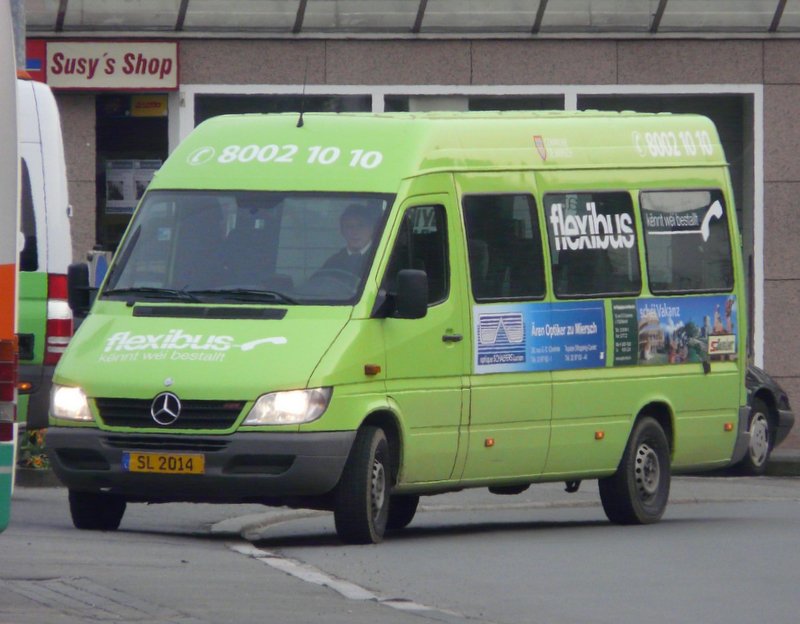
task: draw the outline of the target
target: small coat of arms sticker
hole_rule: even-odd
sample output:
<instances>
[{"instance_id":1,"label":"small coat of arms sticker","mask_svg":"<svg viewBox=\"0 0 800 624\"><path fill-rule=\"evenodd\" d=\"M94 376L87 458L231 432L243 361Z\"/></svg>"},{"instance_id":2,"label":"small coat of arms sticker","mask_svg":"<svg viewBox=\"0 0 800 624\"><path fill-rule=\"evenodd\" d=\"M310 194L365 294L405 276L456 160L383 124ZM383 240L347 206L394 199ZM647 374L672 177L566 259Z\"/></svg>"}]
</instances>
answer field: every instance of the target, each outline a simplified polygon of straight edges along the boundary
<instances>
[{"instance_id":1,"label":"small coat of arms sticker","mask_svg":"<svg viewBox=\"0 0 800 624\"><path fill-rule=\"evenodd\" d=\"M539 135L534 135L533 139L538 152L543 161L547 159L547 151L545 143L543 137Z\"/></svg>"}]
</instances>

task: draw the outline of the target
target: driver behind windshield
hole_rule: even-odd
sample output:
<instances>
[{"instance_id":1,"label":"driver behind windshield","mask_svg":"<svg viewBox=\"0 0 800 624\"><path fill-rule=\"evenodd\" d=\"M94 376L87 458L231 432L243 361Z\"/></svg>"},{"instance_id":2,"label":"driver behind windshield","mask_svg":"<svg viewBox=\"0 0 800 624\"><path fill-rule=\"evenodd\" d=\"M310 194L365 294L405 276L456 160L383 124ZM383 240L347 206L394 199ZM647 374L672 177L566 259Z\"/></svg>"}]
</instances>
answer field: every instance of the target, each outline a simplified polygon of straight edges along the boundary
<instances>
[{"instance_id":1,"label":"driver behind windshield","mask_svg":"<svg viewBox=\"0 0 800 624\"><path fill-rule=\"evenodd\" d=\"M327 259L320 270L341 270L358 276L362 274L366 260L373 244L373 236L380 212L373 207L357 204L350 204L343 212L340 219L340 231L345 243L345 247Z\"/></svg>"}]
</instances>

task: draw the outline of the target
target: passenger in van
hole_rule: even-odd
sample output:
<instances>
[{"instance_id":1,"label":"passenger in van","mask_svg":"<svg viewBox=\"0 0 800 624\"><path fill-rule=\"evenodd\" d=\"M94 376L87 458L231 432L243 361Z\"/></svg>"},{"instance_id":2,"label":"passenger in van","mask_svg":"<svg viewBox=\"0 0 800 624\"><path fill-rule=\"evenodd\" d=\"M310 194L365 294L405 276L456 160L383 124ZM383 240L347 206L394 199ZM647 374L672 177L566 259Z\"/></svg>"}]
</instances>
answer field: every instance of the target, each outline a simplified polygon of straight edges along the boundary
<instances>
[{"instance_id":1,"label":"passenger in van","mask_svg":"<svg viewBox=\"0 0 800 624\"><path fill-rule=\"evenodd\" d=\"M350 204L343 212L340 219L340 231L345 241L345 247L327 259L320 270L335 270L344 271L360 277L365 265L365 261L373 244L373 236L378 217L380 213L372 207L358 204Z\"/></svg>"}]
</instances>

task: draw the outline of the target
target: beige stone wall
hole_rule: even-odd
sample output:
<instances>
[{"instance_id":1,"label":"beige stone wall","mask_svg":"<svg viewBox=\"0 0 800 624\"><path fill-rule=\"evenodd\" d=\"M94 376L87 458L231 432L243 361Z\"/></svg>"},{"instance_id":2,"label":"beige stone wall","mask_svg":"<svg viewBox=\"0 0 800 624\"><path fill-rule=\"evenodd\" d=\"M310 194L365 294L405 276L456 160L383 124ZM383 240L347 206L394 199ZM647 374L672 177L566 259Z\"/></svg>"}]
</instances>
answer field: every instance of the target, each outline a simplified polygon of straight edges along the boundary
<instances>
[{"instance_id":1,"label":"beige stone wall","mask_svg":"<svg viewBox=\"0 0 800 624\"><path fill-rule=\"evenodd\" d=\"M73 260L85 260L84 254L93 247L95 242L96 189L95 184L96 173L95 166L95 95L60 93L57 97L60 112L67 170L69 201L73 208L73 216L71 224Z\"/></svg>"},{"instance_id":2,"label":"beige stone wall","mask_svg":"<svg viewBox=\"0 0 800 624\"><path fill-rule=\"evenodd\" d=\"M209 40L185 40L180 43L180 82L187 84L301 84L307 67L308 84L356 85L573 85L764 84L764 89L765 359L766 368L783 383L800 407L800 332L793 323L800 303L800 222L796 197L800 187L800 159L797 154L800 137L800 63L800 42L788 40L529 40L333 40ZM73 224L75 257L92 247L94 236L94 97L89 95L59 95L65 132L71 198L76 214ZM800 449L800 433L793 436L791 445Z\"/></svg>"}]
</instances>

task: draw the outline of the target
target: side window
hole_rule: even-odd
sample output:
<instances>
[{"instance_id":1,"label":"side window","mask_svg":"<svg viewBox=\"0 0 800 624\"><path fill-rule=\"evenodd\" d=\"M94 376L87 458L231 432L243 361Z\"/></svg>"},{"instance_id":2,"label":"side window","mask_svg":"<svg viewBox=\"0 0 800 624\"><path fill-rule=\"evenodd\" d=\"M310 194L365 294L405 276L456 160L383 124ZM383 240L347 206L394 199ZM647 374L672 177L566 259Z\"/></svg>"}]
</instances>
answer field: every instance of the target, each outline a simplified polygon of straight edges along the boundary
<instances>
[{"instance_id":1,"label":"side window","mask_svg":"<svg viewBox=\"0 0 800 624\"><path fill-rule=\"evenodd\" d=\"M24 238L24 245L19 253L19 270L25 272L32 272L38 270L39 266L38 255L38 244L36 232L36 221L34 209L30 176L25 159L21 159L21 207L20 222L21 232Z\"/></svg>"},{"instance_id":2,"label":"side window","mask_svg":"<svg viewBox=\"0 0 800 624\"><path fill-rule=\"evenodd\" d=\"M579 193L557 193L545 195L544 202L551 256L554 290L558 298L576 298L606 295L636 295L641 291L641 279L632 199L628 192L583 192Z\"/></svg>"},{"instance_id":3,"label":"side window","mask_svg":"<svg viewBox=\"0 0 800 624\"><path fill-rule=\"evenodd\" d=\"M542 253L541 237L535 202L531 195L472 195L463 197L463 208L467 239L472 293L476 302L483 302L514 299L542 299L545 293L544 263Z\"/></svg>"},{"instance_id":4,"label":"side window","mask_svg":"<svg viewBox=\"0 0 800 624\"><path fill-rule=\"evenodd\" d=\"M724 197L719 190L707 191L672 191L642 192L640 198L647 256L647 267L650 289L655 294L719 291L730 291L734 284L728 220Z\"/></svg>"},{"instance_id":5,"label":"side window","mask_svg":"<svg viewBox=\"0 0 800 624\"><path fill-rule=\"evenodd\" d=\"M442 302L447 298L449 291L449 266L448 245L446 229L446 214L443 206L436 205L410 207L404 215L402 224L398 234L384 281L387 291L393 291L398 271L405 269L416 269L423 270L427 273L429 288L428 301L430 306Z\"/></svg>"}]
</instances>

